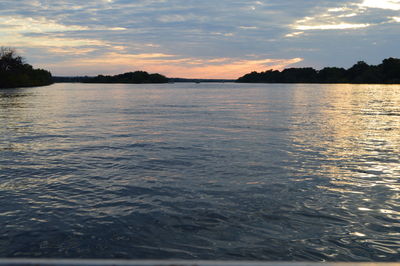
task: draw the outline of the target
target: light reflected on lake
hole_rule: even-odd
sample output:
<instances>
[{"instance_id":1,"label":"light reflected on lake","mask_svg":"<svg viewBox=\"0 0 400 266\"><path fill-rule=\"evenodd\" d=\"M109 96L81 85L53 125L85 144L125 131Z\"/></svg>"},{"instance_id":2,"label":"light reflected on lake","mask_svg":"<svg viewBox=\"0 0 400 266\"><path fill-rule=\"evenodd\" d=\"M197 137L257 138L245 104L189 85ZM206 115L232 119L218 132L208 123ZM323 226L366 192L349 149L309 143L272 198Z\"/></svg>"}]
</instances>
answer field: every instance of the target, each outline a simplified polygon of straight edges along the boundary
<instances>
[{"instance_id":1,"label":"light reflected on lake","mask_svg":"<svg viewBox=\"0 0 400 266\"><path fill-rule=\"evenodd\" d=\"M399 202L400 196L400 85L238 84L212 84L125 85L121 84L56 84L48 87L5 90L0 91L0 158L0 220L5 225L0 231L0 257L38 257L125 258L230 259L340 261L392 261L398 259L400 218Z\"/></svg>"}]
</instances>

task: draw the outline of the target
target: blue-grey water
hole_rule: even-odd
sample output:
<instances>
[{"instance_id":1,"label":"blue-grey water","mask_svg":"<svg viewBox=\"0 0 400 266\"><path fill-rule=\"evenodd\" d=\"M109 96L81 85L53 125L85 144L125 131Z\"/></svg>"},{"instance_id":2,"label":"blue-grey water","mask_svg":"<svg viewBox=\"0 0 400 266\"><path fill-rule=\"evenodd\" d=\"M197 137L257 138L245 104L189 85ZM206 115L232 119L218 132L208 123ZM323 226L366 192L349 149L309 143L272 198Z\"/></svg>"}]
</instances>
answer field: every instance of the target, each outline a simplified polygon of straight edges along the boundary
<instances>
[{"instance_id":1,"label":"blue-grey water","mask_svg":"<svg viewBox=\"0 0 400 266\"><path fill-rule=\"evenodd\" d=\"M331 85L211 84L124 85L118 84L57 84L46 87L0 90L0 257L104 258L159 259L278 260L299 261L400 261L400 85Z\"/></svg>"}]
</instances>

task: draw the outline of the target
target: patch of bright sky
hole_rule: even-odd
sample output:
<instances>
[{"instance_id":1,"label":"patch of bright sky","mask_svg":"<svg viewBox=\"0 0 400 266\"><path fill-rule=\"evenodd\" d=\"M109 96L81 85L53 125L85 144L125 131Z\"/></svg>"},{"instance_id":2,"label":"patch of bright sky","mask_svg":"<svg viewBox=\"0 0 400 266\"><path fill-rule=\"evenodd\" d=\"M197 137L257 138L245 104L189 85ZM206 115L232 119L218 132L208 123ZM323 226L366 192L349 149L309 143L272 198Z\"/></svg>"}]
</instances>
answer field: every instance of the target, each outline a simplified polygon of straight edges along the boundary
<instances>
[{"instance_id":1,"label":"patch of bright sky","mask_svg":"<svg viewBox=\"0 0 400 266\"><path fill-rule=\"evenodd\" d=\"M400 1L398 0L364 0L360 5L361 7L376 8L385 9L396 10L400 10Z\"/></svg>"},{"instance_id":2,"label":"patch of bright sky","mask_svg":"<svg viewBox=\"0 0 400 266\"><path fill-rule=\"evenodd\" d=\"M30 33L53 32L76 31L86 30L89 29L88 27L75 25L69 26L64 25L48 19L44 17L36 17L38 18L15 16L2 16L0 19L0 25L7 26L0 31L7 31L17 33Z\"/></svg>"},{"instance_id":3,"label":"patch of bright sky","mask_svg":"<svg viewBox=\"0 0 400 266\"><path fill-rule=\"evenodd\" d=\"M115 74L130 71L129 66L134 65L139 68L146 71L162 73L170 77L197 78L205 78L238 77L255 69L282 69L288 65L297 63L302 61L302 58L284 59L245 60L237 60L230 58L215 58L211 59L187 58L170 57L166 56L142 55L129 55L112 52L97 58L69 59L66 65L49 65L57 71L64 72L68 75L72 75L71 66L76 69L84 69L87 73L95 75L99 72L93 72L92 65L98 65L96 71L101 71L105 72L110 67L106 65L112 65L114 71L110 74ZM178 72L180 76L176 76Z\"/></svg>"},{"instance_id":4,"label":"patch of bright sky","mask_svg":"<svg viewBox=\"0 0 400 266\"><path fill-rule=\"evenodd\" d=\"M295 26L295 29L306 31L307 30L324 30L351 29L364 28L370 26L370 24L351 24L342 23L338 24L334 24L316 25L301 25Z\"/></svg>"},{"instance_id":5,"label":"patch of bright sky","mask_svg":"<svg viewBox=\"0 0 400 266\"><path fill-rule=\"evenodd\" d=\"M341 30L358 29L370 27L373 23L348 23L345 19L356 17L360 17L364 13L366 8L372 8L394 10L400 10L400 0L364 0L361 4L353 3L348 3L341 7L329 8L324 12L316 14L313 16L306 17L298 21L292 25L293 29L305 31L310 30ZM300 34L291 33L286 35L288 37L294 37ZM390 17L388 17L385 22L390 22ZM391 19L397 21L393 16Z\"/></svg>"}]
</instances>

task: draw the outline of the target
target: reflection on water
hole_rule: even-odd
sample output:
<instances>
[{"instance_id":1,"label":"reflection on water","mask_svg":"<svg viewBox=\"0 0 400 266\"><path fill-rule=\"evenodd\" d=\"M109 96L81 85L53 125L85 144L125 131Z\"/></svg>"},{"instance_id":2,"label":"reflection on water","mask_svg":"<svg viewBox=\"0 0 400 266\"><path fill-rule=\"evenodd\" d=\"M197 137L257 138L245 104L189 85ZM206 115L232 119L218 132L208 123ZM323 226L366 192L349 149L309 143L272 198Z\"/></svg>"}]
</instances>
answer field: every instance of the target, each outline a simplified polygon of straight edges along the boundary
<instances>
[{"instance_id":1,"label":"reflection on water","mask_svg":"<svg viewBox=\"0 0 400 266\"><path fill-rule=\"evenodd\" d=\"M57 84L47 87L0 91L0 223L0 257L161 258L202 259L257 259L261 260L396 261L400 250L400 144L400 86L386 85L333 85L193 84L137 85Z\"/></svg>"},{"instance_id":2,"label":"reflection on water","mask_svg":"<svg viewBox=\"0 0 400 266\"><path fill-rule=\"evenodd\" d=\"M400 223L399 197L400 185L399 181L400 173L400 99L397 86L363 85L341 85L340 88L327 89L316 93L318 97L316 103L307 108L306 114L302 114L302 121L296 129L297 134L294 135L294 141L300 150L309 150L305 172L317 171L319 177L326 178L326 182L322 182L316 187L326 191L338 200L327 204L335 204L345 212L357 217L347 228L349 234L361 238L357 241L377 250L392 254L398 254L399 249ZM307 91L302 90L301 94L307 99ZM300 96L298 101L303 103L305 99ZM385 237L379 236L383 232Z\"/></svg>"}]
</instances>

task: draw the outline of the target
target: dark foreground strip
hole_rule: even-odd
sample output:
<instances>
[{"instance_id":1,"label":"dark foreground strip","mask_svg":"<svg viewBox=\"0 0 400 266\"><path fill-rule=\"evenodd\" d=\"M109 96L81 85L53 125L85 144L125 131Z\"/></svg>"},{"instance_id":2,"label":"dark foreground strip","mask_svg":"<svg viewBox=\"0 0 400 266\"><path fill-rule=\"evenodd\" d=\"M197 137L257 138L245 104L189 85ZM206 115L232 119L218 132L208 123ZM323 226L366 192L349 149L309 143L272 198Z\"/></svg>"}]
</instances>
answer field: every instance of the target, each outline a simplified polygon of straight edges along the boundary
<instances>
[{"instance_id":1,"label":"dark foreground strip","mask_svg":"<svg viewBox=\"0 0 400 266\"><path fill-rule=\"evenodd\" d=\"M156 260L74 260L52 259L0 259L0 266L37 266L41 265L48 266L97 266L95 265L104 266L243 266L316 266L349 266L353 265L358 266L399 266L400 263L367 263L363 262L359 263L331 263L285 262L265 262L243 261L180 261L166 260L162 261Z\"/></svg>"}]
</instances>

